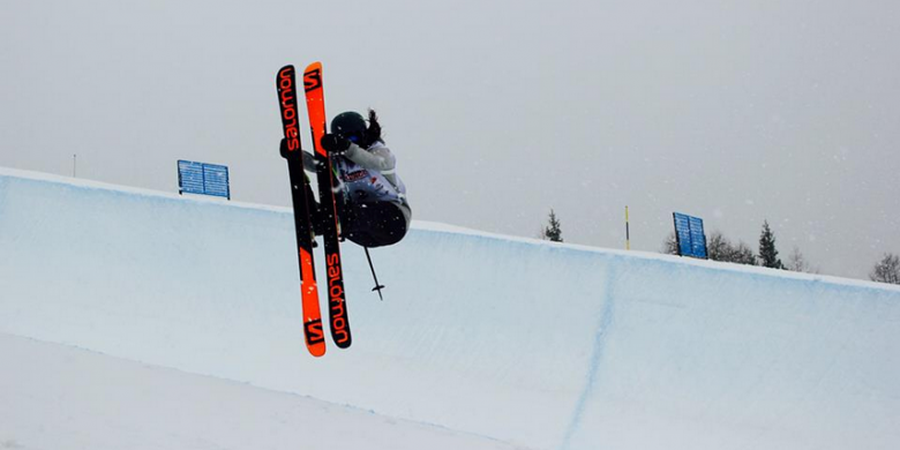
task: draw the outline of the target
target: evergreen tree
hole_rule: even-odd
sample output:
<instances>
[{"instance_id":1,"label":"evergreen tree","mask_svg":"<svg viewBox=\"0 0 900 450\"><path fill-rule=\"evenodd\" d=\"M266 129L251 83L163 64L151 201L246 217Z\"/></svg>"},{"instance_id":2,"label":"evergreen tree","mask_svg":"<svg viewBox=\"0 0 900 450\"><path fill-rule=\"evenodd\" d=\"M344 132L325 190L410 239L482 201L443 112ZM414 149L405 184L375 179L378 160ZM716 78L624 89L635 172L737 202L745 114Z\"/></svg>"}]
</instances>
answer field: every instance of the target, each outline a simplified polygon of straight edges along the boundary
<instances>
[{"instance_id":1,"label":"evergreen tree","mask_svg":"<svg viewBox=\"0 0 900 450\"><path fill-rule=\"evenodd\" d=\"M781 261L778 257L778 252L775 246L776 239L766 220L764 222L759 242L759 252L758 256L761 266L766 267L780 269L785 269Z\"/></svg>"},{"instance_id":2,"label":"evergreen tree","mask_svg":"<svg viewBox=\"0 0 900 450\"><path fill-rule=\"evenodd\" d=\"M557 218L553 209L550 210L549 217L549 222L547 226L542 230L542 239L549 240L555 242L563 242L560 222Z\"/></svg>"},{"instance_id":3,"label":"evergreen tree","mask_svg":"<svg viewBox=\"0 0 900 450\"><path fill-rule=\"evenodd\" d=\"M900 257L890 253L886 253L881 261L877 263L870 274L870 278L872 281L895 284L900 284Z\"/></svg>"}]
</instances>

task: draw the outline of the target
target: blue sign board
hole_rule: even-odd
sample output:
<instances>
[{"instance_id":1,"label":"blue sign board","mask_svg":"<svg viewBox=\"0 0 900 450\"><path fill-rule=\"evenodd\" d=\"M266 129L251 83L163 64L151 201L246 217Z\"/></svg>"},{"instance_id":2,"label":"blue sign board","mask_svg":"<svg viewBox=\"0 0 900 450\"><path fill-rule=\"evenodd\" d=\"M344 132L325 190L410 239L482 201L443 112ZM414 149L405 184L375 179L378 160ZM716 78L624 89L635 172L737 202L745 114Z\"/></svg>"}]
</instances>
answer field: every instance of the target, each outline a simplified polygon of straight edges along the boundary
<instances>
[{"instance_id":1,"label":"blue sign board","mask_svg":"<svg viewBox=\"0 0 900 450\"><path fill-rule=\"evenodd\" d=\"M706 259L707 257L706 239L702 219L695 217L679 213L673 213L675 225L676 238L680 255Z\"/></svg>"},{"instance_id":2,"label":"blue sign board","mask_svg":"<svg viewBox=\"0 0 900 450\"><path fill-rule=\"evenodd\" d=\"M187 193L207 195L223 197L230 199L229 175L227 166L188 161L184 160L178 160L179 194Z\"/></svg>"}]
</instances>

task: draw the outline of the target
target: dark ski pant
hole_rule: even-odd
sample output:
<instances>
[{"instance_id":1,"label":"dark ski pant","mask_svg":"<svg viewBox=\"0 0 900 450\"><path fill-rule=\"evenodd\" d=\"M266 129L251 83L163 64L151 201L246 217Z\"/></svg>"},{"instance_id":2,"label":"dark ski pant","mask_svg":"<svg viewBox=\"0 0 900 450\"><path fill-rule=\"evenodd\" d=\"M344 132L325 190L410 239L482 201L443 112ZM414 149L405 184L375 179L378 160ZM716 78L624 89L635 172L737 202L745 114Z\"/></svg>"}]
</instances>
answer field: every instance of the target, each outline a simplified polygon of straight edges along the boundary
<instances>
[{"instance_id":1,"label":"dark ski pant","mask_svg":"<svg viewBox=\"0 0 900 450\"><path fill-rule=\"evenodd\" d=\"M392 245L400 241L407 233L411 217L411 213L408 205L382 201L345 201L342 195L336 195L336 203L341 229L341 233L343 237L361 246L371 248ZM326 228L325 223L327 219L322 205L314 203L313 212L311 217L316 235L321 235ZM312 198L311 188L307 194Z\"/></svg>"},{"instance_id":2,"label":"dark ski pant","mask_svg":"<svg viewBox=\"0 0 900 450\"><path fill-rule=\"evenodd\" d=\"M342 232L345 237L356 244L369 248L392 245L400 241L405 235L408 230L410 219L408 209L395 203L381 201L383 202L369 202L349 203L350 207L344 209L344 214L341 219Z\"/></svg>"}]
</instances>

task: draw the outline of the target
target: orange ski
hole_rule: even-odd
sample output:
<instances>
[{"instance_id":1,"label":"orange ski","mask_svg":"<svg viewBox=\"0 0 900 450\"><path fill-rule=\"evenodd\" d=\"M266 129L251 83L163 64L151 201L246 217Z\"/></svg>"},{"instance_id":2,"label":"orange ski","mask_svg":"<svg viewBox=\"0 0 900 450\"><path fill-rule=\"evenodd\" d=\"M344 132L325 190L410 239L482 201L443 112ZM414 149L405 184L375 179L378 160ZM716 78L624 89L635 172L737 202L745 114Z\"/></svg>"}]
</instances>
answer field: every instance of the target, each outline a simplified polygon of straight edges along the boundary
<instances>
[{"instance_id":1,"label":"orange ski","mask_svg":"<svg viewBox=\"0 0 900 450\"><path fill-rule=\"evenodd\" d=\"M295 68L290 64L278 71L275 82L278 93L282 124L285 139L281 147L281 154L287 160L291 185L301 284L302 307L306 344L310 353L314 356L319 357L325 354L326 348L316 281L312 250L313 240L309 206L314 205L308 179L303 171L302 154L298 121L297 91L295 77Z\"/></svg>"},{"instance_id":2,"label":"orange ski","mask_svg":"<svg viewBox=\"0 0 900 450\"><path fill-rule=\"evenodd\" d=\"M346 303L339 243L339 221L335 190L337 186L337 180L333 172L331 161L326 151L319 142L326 132L326 119L321 61L306 66L304 73L304 84L308 114L317 164L317 181L319 192L320 212L324 217L323 223L324 227L323 236L326 258L328 282L328 299L331 335L336 345L341 348L349 347L352 341Z\"/></svg>"}]
</instances>

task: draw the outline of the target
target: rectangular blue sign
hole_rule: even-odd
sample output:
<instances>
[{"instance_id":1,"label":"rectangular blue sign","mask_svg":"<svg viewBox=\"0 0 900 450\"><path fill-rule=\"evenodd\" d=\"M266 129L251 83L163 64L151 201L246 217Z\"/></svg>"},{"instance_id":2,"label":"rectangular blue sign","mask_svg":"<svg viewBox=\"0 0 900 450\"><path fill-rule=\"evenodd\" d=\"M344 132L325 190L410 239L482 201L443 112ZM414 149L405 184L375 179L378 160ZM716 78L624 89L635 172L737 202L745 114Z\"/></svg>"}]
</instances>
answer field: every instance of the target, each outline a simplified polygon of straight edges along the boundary
<instances>
[{"instance_id":1,"label":"rectangular blue sign","mask_svg":"<svg viewBox=\"0 0 900 450\"><path fill-rule=\"evenodd\" d=\"M227 166L203 163L183 160L178 160L179 194L188 193L224 197L230 199L229 175Z\"/></svg>"},{"instance_id":2,"label":"rectangular blue sign","mask_svg":"<svg viewBox=\"0 0 900 450\"><path fill-rule=\"evenodd\" d=\"M706 241L702 219L695 217L689 217L689 221L691 240L691 255L700 258L706 259L707 257Z\"/></svg>"},{"instance_id":3,"label":"rectangular blue sign","mask_svg":"<svg viewBox=\"0 0 900 450\"><path fill-rule=\"evenodd\" d=\"M681 255L690 255L692 252L689 216L678 213L674 213L676 237L679 253Z\"/></svg>"},{"instance_id":4,"label":"rectangular blue sign","mask_svg":"<svg viewBox=\"0 0 900 450\"><path fill-rule=\"evenodd\" d=\"M706 239L702 219L677 212L673 214L675 225L676 237L678 245L679 255L707 259Z\"/></svg>"}]
</instances>

